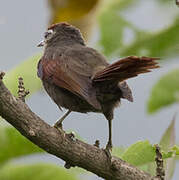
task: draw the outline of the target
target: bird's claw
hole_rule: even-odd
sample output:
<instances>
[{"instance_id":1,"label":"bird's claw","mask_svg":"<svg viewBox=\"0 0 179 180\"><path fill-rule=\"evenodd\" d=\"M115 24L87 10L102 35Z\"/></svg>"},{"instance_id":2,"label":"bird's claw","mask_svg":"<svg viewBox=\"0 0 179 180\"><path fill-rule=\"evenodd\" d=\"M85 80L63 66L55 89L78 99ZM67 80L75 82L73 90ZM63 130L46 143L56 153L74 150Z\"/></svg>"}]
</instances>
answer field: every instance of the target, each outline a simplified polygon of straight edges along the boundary
<instances>
[{"instance_id":1,"label":"bird's claw","mask_svg":"<svg viewBox=\"0 0 179 180\"><path fill-rule=\"evenodd\" d=\"M112 155L111 156L112 150L112 145L113 144L109 143L106 145L106 148L104 150L110 163L111 163Z\"/></svg>"},{"instance_id":2,"label":"bird's claw","mask_svg":"<svg viewBox=\"0 0 179 180\"><path fill-rule=\"evenodd\" d=\"M62 123L58 123L58 120L54 125L53 127L59 130L63 130L63 128Z\"/></svg>"}]
</instances>

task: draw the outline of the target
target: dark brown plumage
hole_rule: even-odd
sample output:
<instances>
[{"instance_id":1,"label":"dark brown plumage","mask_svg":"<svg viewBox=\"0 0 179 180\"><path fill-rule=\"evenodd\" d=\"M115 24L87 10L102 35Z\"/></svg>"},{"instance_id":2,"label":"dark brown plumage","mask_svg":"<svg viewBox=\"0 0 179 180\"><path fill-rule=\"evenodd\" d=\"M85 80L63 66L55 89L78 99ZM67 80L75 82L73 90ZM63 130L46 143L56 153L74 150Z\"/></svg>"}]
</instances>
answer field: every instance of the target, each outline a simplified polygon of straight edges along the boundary
<instances>
[{"instance_id":1,"label":"dark brown plumage","mask_svg":"<svg viewBox=\"0 0 179 180\"><path fill-rule=\"evenodd\" d=\"M125 81L126 79L134 77L142 73L150 72L150 70L158 67L156 60L159 58L140 57L132 56L122 59L110 65L107 61L105 57L95 50L86 46L84 41L78 29L66 23L60 23L51 26L45 34L45 43L41 42L39 46L45 45L45 50L43 55L38 64L38 75L42 81L45 89L49 95L60 108L63 107L69 110L68 115L71 111L75 111L83 113L92 112L99 112L104 114L109 123L109 138L107 146L107 150L112 148L111 131L111 122L113 118L113 109L118 106L122 97L132 102L133 101L132 94L130 89ZM55 124L59 126L64 118Z\"/></svg>"}]
</instances>

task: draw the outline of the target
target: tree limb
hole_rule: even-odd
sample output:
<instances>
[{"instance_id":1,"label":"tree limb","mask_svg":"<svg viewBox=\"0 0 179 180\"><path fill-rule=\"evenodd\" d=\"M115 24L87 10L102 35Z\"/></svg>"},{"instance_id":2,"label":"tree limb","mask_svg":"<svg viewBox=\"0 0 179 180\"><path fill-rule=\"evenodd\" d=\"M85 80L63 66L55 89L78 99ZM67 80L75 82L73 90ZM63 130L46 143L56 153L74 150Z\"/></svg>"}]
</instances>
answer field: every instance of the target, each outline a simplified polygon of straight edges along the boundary
<instances>
[{"instance_id":1,"label":"tree limb","mask_svg":"<svg viewBox=\"0 0 179 180\"><path fill-rule=\"evenodd\" d=\"M158 179L144 172L116 157L112 157L112 161L113 162L109 163L108 158L103 150L96 146L87 144L77 139L70 134L67 134L63 131L50 126L34 113L30 109L23 101L18 98L14 97L10 92L5 86L2 80L4 74L0 72L0 115L20 132L24 136L35 144L43 149L47 152L56 156L61 159L65 161L67 167L76 166L83 168L99 176L109 180L156 180Z\"/></svg>"}]
</instances>

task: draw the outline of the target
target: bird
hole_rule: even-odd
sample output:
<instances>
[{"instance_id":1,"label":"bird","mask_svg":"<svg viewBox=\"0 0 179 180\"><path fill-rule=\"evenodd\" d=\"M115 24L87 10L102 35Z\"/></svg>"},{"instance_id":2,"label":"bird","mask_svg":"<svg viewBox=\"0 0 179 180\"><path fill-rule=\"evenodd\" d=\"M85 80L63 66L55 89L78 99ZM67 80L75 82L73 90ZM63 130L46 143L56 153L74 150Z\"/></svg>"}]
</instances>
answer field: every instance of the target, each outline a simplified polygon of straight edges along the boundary
<instances>
[{"instance_id":1,"label":"bird","mask_svg":"<svg viewBox=\"0 0 179 180\"><path fill-rule=\"evenodd\" d=\"M108 153L112 151L112 121L115 108L119 106L122 98L127 100L133 102L132 92L126 81L127 79L135 77L140 74L149 72L153 69L158 68L158 58L152 57L146 57L130 56L122 58L111 64L109 64L106 57L96 50L87 46L79 29L65 22L61 22L56 24L51 25L44 34L44 40L39 43L38 47L44 46L44 52L38 63L37 74L42 81L44 88L53 101L56 103L61 111L63 107L68 111L55 123L54 127L58 128L62 128L62 121L73 111L83 113L93 112L98 113L102 113L108 121L108 141L105 149Z\"/></svg>"}]
</instances>

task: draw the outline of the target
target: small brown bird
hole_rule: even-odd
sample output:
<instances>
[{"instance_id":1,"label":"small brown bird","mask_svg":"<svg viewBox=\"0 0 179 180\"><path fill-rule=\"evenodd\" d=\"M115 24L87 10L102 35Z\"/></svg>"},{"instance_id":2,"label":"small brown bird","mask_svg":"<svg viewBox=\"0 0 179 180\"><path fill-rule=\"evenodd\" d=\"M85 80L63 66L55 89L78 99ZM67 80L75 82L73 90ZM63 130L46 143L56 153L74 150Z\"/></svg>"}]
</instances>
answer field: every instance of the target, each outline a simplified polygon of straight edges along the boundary
<instances>
[{"instance_id":1,"label":"small brown bird","mask_svg":"<svg viewBox=\"0 0 179 180\"><path fill-rule=\"evenodd\" d=\"M122 97L132 102L133 100L132 94L130 89L125 81L126 79L134 77L142 73L150 72L150 69L158 68L156 60L159 58L140 57L132 56L124 58L112 64L108 63L105 57L93 48L87 47L79 30L73 26L66 23L60 23L50 26L44 36L45 40L37 46L45 46L44 53L38 64L38 75L42 80L44 88L60 109L63 107L69 110L67 112L59 121L56 122L55 127L59 127L62 126L62 122L71 111L82 112L80 113L94 112L103 113L108 121L109 127L109 138L106 147L106 151L112 150L112 127L111 123L113 118L113 114L114 108L118 106Z\"/></svg>"}]
</instances>

